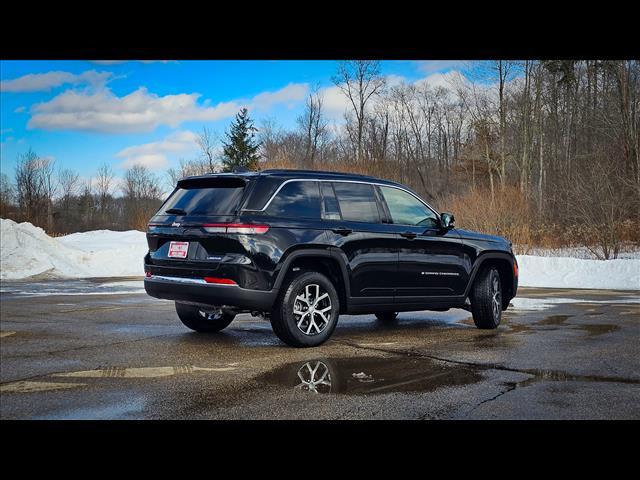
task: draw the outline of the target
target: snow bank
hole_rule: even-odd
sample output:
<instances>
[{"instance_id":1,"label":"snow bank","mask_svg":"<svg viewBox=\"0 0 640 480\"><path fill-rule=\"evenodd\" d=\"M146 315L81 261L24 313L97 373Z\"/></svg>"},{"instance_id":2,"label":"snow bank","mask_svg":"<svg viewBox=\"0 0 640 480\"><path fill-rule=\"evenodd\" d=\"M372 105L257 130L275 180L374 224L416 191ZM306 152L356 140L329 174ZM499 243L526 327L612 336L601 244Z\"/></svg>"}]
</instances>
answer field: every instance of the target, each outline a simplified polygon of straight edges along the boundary
<instances>
[{"instance_id":1,"label":"snow bank","mask_svg":"<svg viewBox=\"0 0 640 480\"><path fill-rule=\"evenodd\" d=\"M518 255L517 259L520 273L519 286L562 288L578 288L631 290L640 289L640 259L593 260L563 257L543 257L527 255Z\"/></svg>"},{"instance_id":2,"label":"snow bank","mask_svg":"<svg viewBox=\"0 0 640 480\"><path fill-rule=\"evenodd\" d=\"M48 236L44 230L29 223L19 223L6 219L0 219L0 278L5 280L26 278L38 275L61 278L107 277L118 276L144 276L142 262L147 249L145 234L138 231L116 232L106 230L72 234L64 237L53 238Z\"/></svg>"}]
</instances>

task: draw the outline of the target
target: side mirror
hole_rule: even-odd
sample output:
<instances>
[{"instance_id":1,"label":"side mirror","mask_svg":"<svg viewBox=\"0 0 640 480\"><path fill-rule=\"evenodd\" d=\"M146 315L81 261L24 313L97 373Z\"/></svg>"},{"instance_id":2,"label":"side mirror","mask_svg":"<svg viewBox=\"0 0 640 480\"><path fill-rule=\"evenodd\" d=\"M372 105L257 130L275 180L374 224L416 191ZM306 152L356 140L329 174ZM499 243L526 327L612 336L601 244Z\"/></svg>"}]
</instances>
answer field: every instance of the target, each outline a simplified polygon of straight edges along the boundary
<instances>
[{"instance_id":1,"label":"side mirror","mask_svg":"<svg viewBox=\"0 0 640 480\"><path fill-rule=\"evenodd\" d=\"M448 230L454 228L454 224L455 220L454 215L450 213L443 213L442 212L441 217L442 228Z\"/></svg>"}]
</instances>

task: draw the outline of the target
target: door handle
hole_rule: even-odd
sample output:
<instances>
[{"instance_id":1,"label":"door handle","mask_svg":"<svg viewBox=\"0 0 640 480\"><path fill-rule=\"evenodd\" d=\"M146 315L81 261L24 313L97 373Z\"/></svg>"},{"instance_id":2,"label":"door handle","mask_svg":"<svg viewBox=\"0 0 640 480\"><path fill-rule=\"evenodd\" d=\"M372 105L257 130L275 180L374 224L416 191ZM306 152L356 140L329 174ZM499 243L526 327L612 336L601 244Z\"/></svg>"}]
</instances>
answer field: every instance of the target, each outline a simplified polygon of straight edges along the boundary
<instances>
[{"instance_id":1,"label":"door handle","mask_svg":"<svg viewBox=\"0 0 640 480\"><path fill-rule=\"evenodd\" d=\"M417 237L417 234L413 232L404 232L399 234L402 236L408 239L413 239Z\"/></svg>"},{"instance_id":2,"label":"door handle","mask_svg":"<svg viewBox=\"0 0 640 480\"><path fill-rule=\"evenodd\" d=\"M344 227L339 227L331 230L333 231L333 232L344 236L349 235L354 230Z\"/></svg>"}]
</instances>

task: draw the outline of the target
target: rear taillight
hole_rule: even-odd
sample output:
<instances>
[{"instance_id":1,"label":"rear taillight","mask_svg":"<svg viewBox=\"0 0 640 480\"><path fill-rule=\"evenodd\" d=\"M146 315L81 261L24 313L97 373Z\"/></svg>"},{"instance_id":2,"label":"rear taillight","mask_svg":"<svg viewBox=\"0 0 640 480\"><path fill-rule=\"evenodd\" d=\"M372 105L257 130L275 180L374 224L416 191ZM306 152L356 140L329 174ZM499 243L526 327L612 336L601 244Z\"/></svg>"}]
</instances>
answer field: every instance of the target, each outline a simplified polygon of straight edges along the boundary
<instances>
[{"instance_id":1,"label":"rear taillight","mask_svg":"<svg viewBox=\"0 0 640 480\"><path fill-rule=\"evenodd\" d=\"M203 229L210 233L224 233L247 234L264 234L269 230L269 226L265 225L249 224L204 224Z\"/></svg>"},{"instance_id":2,"label":"rear taillight","mask_svg":"<svg viewBox=\"0 0 640 480\"><path fill-rule=\"evenodd\" d=\"M516 261L514 260L513 266L514 270L514 274L517 279L519 273L518 270L518 266Z\"/></svg>"},{"instance_id":3,"label":"rear taillight","mask_svg":"<svg viewBox=\"0 0 640 480\"><path fill-rule=\"evenodd\" d=\"M232 285L236 285L238 284L234 281L230 279L213 277L204 277L205 282L212 284Z\"/></svg>"}]
</instances>

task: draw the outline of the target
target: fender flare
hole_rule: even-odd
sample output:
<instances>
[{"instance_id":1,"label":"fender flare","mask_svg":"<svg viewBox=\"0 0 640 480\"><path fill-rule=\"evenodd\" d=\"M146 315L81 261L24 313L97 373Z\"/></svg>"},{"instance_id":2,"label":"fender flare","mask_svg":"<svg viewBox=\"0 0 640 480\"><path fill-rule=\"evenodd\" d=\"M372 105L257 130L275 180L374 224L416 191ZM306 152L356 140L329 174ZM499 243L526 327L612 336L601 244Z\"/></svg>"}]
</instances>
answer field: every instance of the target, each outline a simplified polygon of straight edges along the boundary
<instances>
[{"instance_id":1,"label":"fender flare","mask_svg":"<svg viewBox=\"0 0 640 480\"><path fill-rule=\"evenodd\" d=\"M349 298L350 292L349 278L347 268L342 258L333 254L330 249L312 248L308 248L306 249L296 250L287 255L280 268L272 289L276 290L280 288L289 269L289 268L294 261L301 258L324 258L337 261L342 275L342 279L345 287L345 294L347 299Z\"/></svg>"},{"instance_id":2,"label":"fender flare","mask_svg":"<svg viewBox=\"0 0 640 480\"><path fill-rule=\"evenodd\" d=\"M464 296L467 297L475 280L475 278L484 263L489 260L496 259L504 260L508 261L511 266L513 271L514 258L511 254L503 252L489 252L485 253L481 253L476 260L472 269L467 286L465 290ZM512 273L512 283L516 284L515 283L515 278Z\"/></svg>"}]
</instances>

